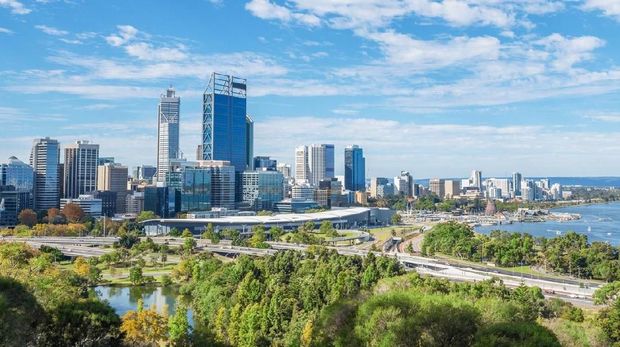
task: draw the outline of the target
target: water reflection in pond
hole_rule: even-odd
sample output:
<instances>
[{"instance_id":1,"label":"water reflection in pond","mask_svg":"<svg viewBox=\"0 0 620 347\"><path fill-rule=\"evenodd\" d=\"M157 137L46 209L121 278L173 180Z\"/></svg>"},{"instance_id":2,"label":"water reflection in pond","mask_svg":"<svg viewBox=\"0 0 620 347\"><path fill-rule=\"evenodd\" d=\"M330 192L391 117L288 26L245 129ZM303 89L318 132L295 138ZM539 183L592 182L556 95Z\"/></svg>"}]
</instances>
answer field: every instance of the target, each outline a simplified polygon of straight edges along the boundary
<instances>
[{"instance_id":1,"label":"water reflection in pond","mask_svg":"<svg viewBox=\"0 0 620 347\"><path fill-rule=\"evenodd\" d=\"M166 308L169 315L173 314L179 302L189 304L189 299L179 293L178 287L170 286L165 287L147 286L99 286L94 289L98 297L109 302L110 305L120 317L128 311L137 309L138 302L141 298L146 309L155 304L159 313L163 312ZM191 309L188 312L189 323L193 325L193 319Z\"/></svg>"}]
</instances>

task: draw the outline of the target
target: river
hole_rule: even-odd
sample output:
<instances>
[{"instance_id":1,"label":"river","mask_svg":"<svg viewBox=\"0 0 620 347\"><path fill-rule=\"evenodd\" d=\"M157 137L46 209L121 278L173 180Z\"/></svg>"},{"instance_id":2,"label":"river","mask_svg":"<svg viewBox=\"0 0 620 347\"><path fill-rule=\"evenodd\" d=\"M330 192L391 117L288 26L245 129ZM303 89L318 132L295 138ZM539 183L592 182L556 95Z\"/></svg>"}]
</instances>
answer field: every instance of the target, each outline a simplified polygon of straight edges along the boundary
<instances>
[{"instance_id":1,"label":"river","mask_svg":"<svg viewBox=\"0 0 620 347\"><path fill-rule=\"evenodd\" d=\"M159 313L166 307L169 315L174 314L178 300L182 300L177 287L171 286L166 287L144 286L99 286L95 288L98 297L103 300L107 300L110 305L116 312L119 316L123 316L127 311L136 310L139 298L143 300L144 308L148 308L155 304ZM188 317L191 326L193 324L192 310L188 310Z\"/></svg>"},{"instance_id":2,"label":"river","mask_svg":"<svg viewBox=\"0 0 620 347\"><path fill-rule=\"evenodd\" d=\"M608 242L613 245L620 245L620 202L611 202L613 203L602 204L580 205L553 209L552 212L577 213L581 215L581 219L572 221L561 222L555 221L518 223L487 226L481 226L474 228L478 232L486 234L493 230L503 230L513 232L529 233L534 236L541 237L555 237L571 231L587 235L590 242L595 241L599 241Z\"/></svg>"}]
</instances>

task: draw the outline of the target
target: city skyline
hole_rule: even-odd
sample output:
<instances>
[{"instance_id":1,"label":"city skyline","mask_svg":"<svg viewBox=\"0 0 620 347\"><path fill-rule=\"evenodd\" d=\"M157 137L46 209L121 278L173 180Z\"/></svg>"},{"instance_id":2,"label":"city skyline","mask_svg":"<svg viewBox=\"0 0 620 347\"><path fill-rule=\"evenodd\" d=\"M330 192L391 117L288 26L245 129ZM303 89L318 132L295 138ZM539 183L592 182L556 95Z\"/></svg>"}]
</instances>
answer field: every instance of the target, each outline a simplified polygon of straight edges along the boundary
<instances>
[{"instance_id":1,"label":"city skyline","mask_svg":"<svg viewBox=\"0 0 620 347\"><path fill-rule=\"evenodd\" d=\"M349 5L320 7L309 2L253 1L204 3L178 8L188 26L174 21L163 30L153 20L167 8L151 3L155 16L135 16L146 4L140 1L105 8L95 4L16 1L21 7L0 6L0 43L12 48L0 66L4 78L0 83L0 119L4 124L0 157L27 159L33 139L49 136L64 146L82 138L101 145L101 156L112 156L129 167L156 163L157 126L153 116L160 92L172 83L184 101L181 128L181 151L190 160L201 142L202 96L212 70L241 76L248 79L248 112L256 122L254 155L268 155L282 163L294 164L294 147L306 143L333 143L336 148L335 175L344 175L343 148L352 143L363 147L367 161L366 177L391 177L405 169L417 177L462 177L474 167L489 176L507 177L517 170L528 176L612 176L620 170L620 164L605 159L617 155L620 133L618 85L618 13L601 1L548 1L464 2L459 10L446 2L416 1L410 3L386 1L365 3L357 10ZM233 32L207 36L232 15L244 24ZM53 15L71 10L81 14L69 22Z\"/></svg>"}]
</instances>

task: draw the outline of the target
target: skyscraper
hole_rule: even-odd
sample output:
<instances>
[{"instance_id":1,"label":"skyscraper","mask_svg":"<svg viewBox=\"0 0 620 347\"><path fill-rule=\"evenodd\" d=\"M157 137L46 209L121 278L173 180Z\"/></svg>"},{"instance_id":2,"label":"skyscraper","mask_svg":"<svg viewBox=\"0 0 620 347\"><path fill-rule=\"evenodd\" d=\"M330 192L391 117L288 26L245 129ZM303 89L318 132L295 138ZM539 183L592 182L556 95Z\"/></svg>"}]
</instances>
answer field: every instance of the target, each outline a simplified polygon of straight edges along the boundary
<instances>
[{"instance_id":1,"label":"skyscraper","mask_svg":"<svg viewBox=\"0 0 620 347\"><path fill-rule=\"evenodd\" d=\"M169 159L176 159L180 157L179 137L180 111L180 97L175 96L175 91L172 87L167 89L166 94L160 96L160 101L158 107L158 131L157 176L157 180L161 182L165 181L165 175L169 170Z\"/></svg>"},{"instance_id":2,"label":"skyscraper","mask_svg":"<svg viewBox=\"0 0 620 347\"><path fill-rule=\"evenodd\" d=\"M64 169L64 175L63 186L64 192L63 197L68 199L77 198L81 195L90 194L97 190L97 168L99 153L99 145L89 143L89 141L78 141L74 144L69 145L65 148Z\"/></svg>"},{"instance_id":3,"label":"skyscraper","mask_svg":"<svg viewBox=\"0 0 620 347\"><path fill-rule=\"evenodd\" d=\"M366 182L365 179L365 159L363 155L363 149L356 145L352 145L345 148L344 164L345 168L345 189L353 191L365 191Z\"/></svg>"},{"instance_id":4,"label":"skyscraper","mask_svg":"<svg viewBox=\"0 0 620 347\"><path fill-rule=\"evenodd\" d=\"M334 150L334 145L330 144L313 144L307 147L307 168L309 169L308 176L309 183L313 185L318 185L321 180L328 178L335 178L334 161L335 157Z\"/></svg>"},{"instance_id":5,"label":"skyscraper","mask_svg":"<svg viewBox=\"0 0 620 347\"><path fill-rule=\"evenodd\" d=\"M297 183L308 182L310 181L310 171L308 159L308 147L304 145L305 146L300 146L296 147L295 152L295 179Z\"/></svg>"},{"instance_id":6,"label":"skyscraper","mask_svg":"<svg viewBox=\"0 0 620 347\"><path fill-rule=\"evenodd\" d=\"M229 161L235 167L235 171L239 173L244 171L249 167L251 158L247 155L251 152L250 138L252 135L251 120L246 113L246 80L238 77L213 73L208 86L203 95L203 160L222 160Z\"/></svg>"},{"instance_id":7,"label":"skyscraper","mask_svg":"<svg viewBox=\"0 0 620 347\"><path fill-rule=\"evenodd\" d=\"M34 171L35 176L34 187L34 201L35 209L40 210L46 210L50 208L58 208L60 197L60 184L61 178L59 170L60 154L60 146L58 141L47 137L34 140L30 158L30 164Z\"/></svg>"},{"instance_id":8,"label":"skyscraper","mask_svg":"<svg viewBox=\"0 0 620 347\"><path fill-rule=\"evenodd\" d=\"M413 179L411 175L408 171L401 171L400 176L394 177L394 183L395 193L408 197L413 197Z\"/></svg>"},{"instance_id":9,"label":"skyscraper","mask_svg":"<svg viewBox=\"0 0 620 347\"><path fill-rule=\"evenodd\" d=\"M198 166L202 168L208 168L211 174L211 207L216 207L234 209L236 194L235 190L237 186L236 181L237 175L235 171L235 167L231 165L229 161L198 161Z\"/></svg>"},{"instance_id":10,"label":"skyscraper","mask_svg":"<svg viewBox=\"0 0 620 347\"><path fill-rule=\"evenodd\" d=\"M32 192L34 185L34 174L33 169L30 165L26 164L12 155L8 160L8 163L0 165L0 185L9 185L14 186L16 190Z\"/></svg>"},{"instance_id":11,"label":"skyscraper","mask_svg":"<svg viewBox=\"0 0 620 347\"><path fill-rule=\"evenodd\" d=\"M512 176L512 187L514 194L514 196L521 196L521 188L522 174L518 172L514 172Z\"/></svg>"},{"instance_id":12,"label":"skyscraper","mask_svg":"<svg viewBox=\"0 0 620 347\"><path fill-rule=\"evenodd\" d=\"M482 191L482 175L481 171L475 170L473 170L471 174L470 180L471 182L471 186L475 187L479 189L479 191Z\"/></svg>"},{"instance_id":13,"label":"skyscraper","mask_svg":"<svg viewBox=\"0 0 620 347\"><path fill-rule=\"evenodd\" d=\"M116 192L116 203L115 205L116 209L115 213L125 213L126 209L127 182L128 176L128 168L119 164L106 163L106 164L98 166L97 190L102 191Z\"/></svg>"}]
</instances>

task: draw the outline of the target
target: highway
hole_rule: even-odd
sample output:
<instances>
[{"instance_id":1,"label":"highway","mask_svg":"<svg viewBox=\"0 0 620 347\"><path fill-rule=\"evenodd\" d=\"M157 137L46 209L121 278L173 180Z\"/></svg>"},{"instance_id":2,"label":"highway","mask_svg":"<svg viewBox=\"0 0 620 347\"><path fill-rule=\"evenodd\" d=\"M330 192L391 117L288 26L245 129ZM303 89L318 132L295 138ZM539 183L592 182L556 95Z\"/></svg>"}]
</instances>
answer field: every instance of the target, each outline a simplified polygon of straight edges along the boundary
<instances>
[{"instance_id":1,"label":"highway","mask_svg":"<svg viewBox=\"0 0 620 347\"><path fill-rule=\"evenodd\" d=\"M462 265L452 264L430 258L410 255L406 253L392 252L388 253L372 252L377 256L386 256L395 258L409 270L414 270L422 274L443 278L455 281L481 281L495 277L501 279L508 287L515 287L524 284L528 286L536 286L542 289L547 296L555 296L570 300L577 303L591 304L593 292L597 289L595 286L583 287L578 281L562 280L557 279L524 277L483 268L474 268ZM113 250L111 247L118 238L112 237L33 237L27 238L5 237L0 239L5 241L24 242L36 248L45 245L58 248L66 255L87 257L100 256ZM232 246L229 241L224 241L218 244L212 244L207 240L198 239L197 244L197 249L229 256L229 255L244 254L255 256L267 256L283 250L307 251L309 246L305 245L276 242L269 242L271 249L261 249L246 247ZM343 247L326 247L335 250L341 255L354 256L367 256L370 251L355 248ZM153 237L153 241L158 244L166 244L178 246L183 244L183 239L168 237ZM101 248L106 246L111 248Z\"/></svg>"}]
</instances>

